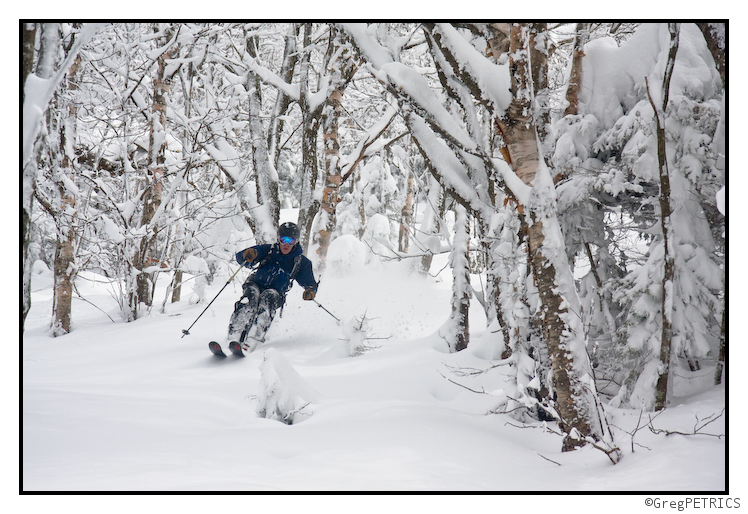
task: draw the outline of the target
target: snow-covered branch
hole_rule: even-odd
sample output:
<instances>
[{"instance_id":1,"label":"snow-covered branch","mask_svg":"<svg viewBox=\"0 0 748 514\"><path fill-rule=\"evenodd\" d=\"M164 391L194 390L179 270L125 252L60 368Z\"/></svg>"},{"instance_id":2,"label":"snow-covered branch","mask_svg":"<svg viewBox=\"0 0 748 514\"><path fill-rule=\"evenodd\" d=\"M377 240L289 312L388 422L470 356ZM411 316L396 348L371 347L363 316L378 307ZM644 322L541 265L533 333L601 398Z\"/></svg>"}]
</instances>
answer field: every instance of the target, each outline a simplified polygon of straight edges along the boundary
<instances>
[{"instance_id":1,"label":"snow-covered branch","mask_svg":"<svg viewBox=\"0 0 748 514\"><path fill-rule=\"evenodd\" d=\"M31 157L33 146L41 126L42 118L57 88L65 77L81 49L104 25L99 23L90 23L83 26L65 59L54 74L48 78L42 78L36 75L29 75L24 85L23 126L23 136L22 167L26 167Z\"/></svg>"},{"instance_id":2,"label":"snow-covered branch","mask_svg":"<svg viewBox=\"0 0 748 514\"><path fill-rule=\"evenodd\" d=\"M341 167L342 182L345 182L353 172L358 164L365 158L375 154L383 147L400 138L403 134L395 138L391 138L386 141L379 141L380 138L390 125L393 120L398 113L396 109L390 107L382 116L378 122L374 124L360 140L356 148L348 155L344 157L345 164Z\"/></svg>"},{"instance_id":3,"label":"snow-covered branch","mask_svg":"<svg viewBox=\"0 0 748 514\"><path fill-rule=\"evenodd\" d=\"M278 89L291 98L298 102L300 99L300 88L298 84L290 84L270 70L266 67L257 62L259 61L245 53L244 60L250 70L262 79L265 83Z\"/></svg>"}]
</instances>

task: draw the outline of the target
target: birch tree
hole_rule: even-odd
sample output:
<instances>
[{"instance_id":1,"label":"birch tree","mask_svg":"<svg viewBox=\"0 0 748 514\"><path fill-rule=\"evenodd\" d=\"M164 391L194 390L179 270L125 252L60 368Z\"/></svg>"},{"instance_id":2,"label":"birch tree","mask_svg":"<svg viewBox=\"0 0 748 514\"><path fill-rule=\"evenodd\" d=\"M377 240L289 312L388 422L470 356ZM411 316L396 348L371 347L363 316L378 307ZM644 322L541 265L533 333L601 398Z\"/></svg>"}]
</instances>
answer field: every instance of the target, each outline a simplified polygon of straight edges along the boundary
<instances>
[{"instance_id":1,"label":"birch tree","mask_svg":"<svg viewBox=\"0 0 748 514\"><path fill-rule=\"evenodd\" d=\"M290 27L285 38L284 56L278 72L274 71L255 54L246 58L246 65L254 81L250 91L257 91L260 82L278 91L268 134L270 160L277 163L280 156L278 144L286 118L282 113L290 111L290 105L296 103L299 109L300 155L300 190L298 194L299 211L298 222L301 233L301 244L306 248L317 244L322 269L328 246L336 226L337 205L340 201L339 188L350 177L360 162L380 150L383 146L374 144L387 128L396 111L389 110L367 131L349 155L341 155L338 131L344 93L359 67L358 62L338 28L332 26L309 24ZM320 162L318 151L321 147L323 152L324 176L320 175ZM317 47L327 48L322 56ZM318 138L322 130L322 145ZM295 40L300 39L300 50ZM259 139L253 136L255 144Z\"/></svg>"},{"instance_id":2,"label":"birch tree","mask_svg":"<svg viewBox=\"0 0 748 514\"><path fill-rule=\"evenodd\" d=\"M314 219L319 209L319 201L314 194L316 188L319 170L317 152L317 139L321 121L320 115L324 106L320 103L315 103L310 88L310 79L312 28L312 23L304 24L303 49L302 56L299 65L299 84L300 88L299 103L302 119L302 142L301 146L302 158L302 182L298 223L301 232L300 243L304 248L308 248Z\"/></svg>"},{"instance_id":3,"label":"birch tree","mask_svg":"<svg viewBox=\"0 0 748 514\"><path fill-rule=\"evenodd\" d=\"M469 86L473 98L487 106L497 119L497 125L506 144L509 162L499 162L486 152L483 141L471 136L471 129L454 123L454 119L432 96L422 77L415 71L395 61L389 51L373 39L362 25L345 25L345 29L369 63L374 74L401 103L404 117L412 134L429 159L438 179L453 198L485 222L493 216L497 204L488 182L493 182L522 208L533 272L540 295L545 341L550 351L561 426L566 434L563 447L566 451L585 444L588 436L598 440L607 439L598 409L597 396L585 347L584 333L574 310L578 303L556 215L553 183L537 143L536 123L533 114L533 88L528 49L529 27L519 25L479 27L475 31L485 33L495 64L491 63L452 26L440 24L430 29L442 55L435 55L435 60L442 58L451 66L450 73ZM510 55L507 61L500 49L508 36ZM508 86L508 92L491 86L496 80ZM461 105L474 111L475 106L463 101ZM508 81L501 74L510 70ZM466 112L465 118L470 124L471 114ZM508 68L502 68L501 61L508 63Z\"/></svg>"},{"instance_id":4,"label":"birch tree","mask_svg":"<svg viewBox=\"0 0 748 514\"><path fill-rule=\"evenodd\" d=\"M29 248L34 185L36 174L36 166L27 162L24 154L22 181L21 222L22 236L22 326L24 325L26 316L30 308L30 290L31 264L29 256ZM23 85L22 90L22 101L25 112L26 100L26 92L25 85L28 77L33 73L35 57L35 47L37 28L37 23L23 23L21 27L22 33L22 73L21 80ZM26 121L24 111L24 145L26 137L26 126L31 120Z\"/></svg>"},{"instance_id":5,"label":"birch tree","mask_svg":"<svg viewBox=\"0 0 748 514\"><path fill-rule=\"evenodd\" d=\"M532 188L528 204L528 240L529 256L540 297L544 339L550 354L558 409L563 430L568 434L563 447L568 450L584 444L584 438L593 434L600 438L604 431L596 407L596 393L585 348L584 333L578 316L579 304L563 245L563 237L556 217L555 194L550 174L542 158L532 114L532 83L529 56L529 33L526 27L514 25L510 29L509 65L514 71L511 76L512 100L504 116L499 118L498 125L508 148L512 168L523 183Z\"/></svg>"},{"instance_id":6,"label":"birch tree","mask_svg":"<svg viewBox=\"0 0 748 514\"><path fill-rule=\"evenodd\" d=\"M158 266L160 262L157 245L157 238L161 230L160 220L153 217L161 206L164 183L167 136L167 97L176 68L167 69L167 61L177 53L176 38L180 29L173 27L160 27L156 29L159 34L159 46L156 50L155 67L155 74L153 78L152 105L149 123L149 147L141 217L138 225L143 233L139 249L135 255L134 266L138 273L135 294L136 316L141 302L150 308L153 302L153 293L155 286L155 273L147 269L152 266Z\"/></svg>"},{"instance_id":7,"label":"birch tree","mask_svg":"<svg viewBox=\"0 0 748 514\"><path fill-rule=\"evenodd\" d=\"M339 136L338 132L344 91L352 78L357 68L357 63L348 44L343 40L342 35L337 27L331 25L325 67L330 76L326 102L322 112L322 123L325 171L324 187L320 206L322 210L322 218L319 222L319 228L317 234L318 252L322 271L325 266L326 257L332 234L336 226L336 208L340 201L339 188L343 181Z\"/></svg>"},{"instance_id":8,"label":"birch tree","mask_svg":"<svg viewBox=\"0 0 748 514\"><path fill-rule=\"evenodd\" d=\"M453 243L450 255L450 265L453 271L452 299L451 314L448 320L441 328L439 333L444 338L452 352L456 352L466 349L470 340L469 324L470 290L469 245L469 220L467 211L463 206L458 204L455 208L455 218Z\"/></svg>"},{"instance_id":9,"label":"birch tree","mask_svg":"<svg viewBox=\"0 0 748 514\"><path fill-rule=\"evenodd\" d=\"M38 165L33 154L37 139L44 122L44 115L57 88L64 79L82 47L95 33L101 26L97 24L88 24L81 29L80 35L75 42L68 50L65 58L61 61L57 59L62 51L59 31L51 24L45 24L47 29L41 34L38 30L38 24L23 24L23 48L22 69L23 91L22 97L23 105L22 182L21 220L22 224L22 250L23 254L22 271L22 309L24 322L30 306L30 283L31 263L29 257L30 223ZM39 45L39 51L36 53L36 40L37 34L42 35ZM36 73L31 72L36 62Z\"/></svg>"},{"instance_id":10,"label":"birch tree","mask_svg":"<svg viewBox=\"0 0 748 514\"><path fill-rule=\"evenodd\" d=\"M72 93L77 86L76 71L80 65L80 56L78 56L68 71L68 75L57 90L47 113L45 125L48 129L43 132L42 139L44 150L41 160L42 165L41 184L36 186L34 194L38 202L51 217L56 228L56 238L53 266L54 285L53 290L53 313L50 332L55 336L67 334L71 328L71 314L73 285L77 265L75 257L78 192L75 173L73 168L75 137L75 108ZM42 38L49 41L60 41L60 58L64 57L65 44L62 24L45 24L42 33ZM71 33L67 46L68 50L74 40L75 34Z\"/></svg>"},{"instance_id":11,"label":"birch tree","mask_svg":"<svg viewBox=\"0 0 748 514\"><path fill-rule=\"evenodd\" d=\"M59 167L55 172L53 181L57 184L59 197L59 210L54 216L58 229L54 266L54 287L52 333L57 336L69 333L71 329L71 320L73 285L77 271L76 248L79 237L77 233L79 229L77 220L79 204L74 151L76 135L77 111L75 100L71 97L78 88L78 70L81 65L79 54L68 72L65 87L65 94L59 96L57 107L59 114L58 126L59 142L59 151L54 153L59 156ZM52 159L54 163L58 159Z\"/></svg>"},{"instance_id":12,"label":"birch tree","mask_svg":"<svg viewBox=\"0 0 748 514\"><path fill-rule=\"evenodd\" d=\"M270 243L276 241L280 207L278 188L278 176L268 146L268 138L273 135L266 135L261 119L263 105L262 94L262 81L260 77L249 68L247 72L246 79L246 88L249 98L249 132L251 140L252 166L256 183L258 208L264 211L260 213L256 213L256 217L268 222L256 224L258 231L255 236L260 243ZM246 51L251 58L258 59L258 36L246 36Z\"/></svg>"}]
</instances>

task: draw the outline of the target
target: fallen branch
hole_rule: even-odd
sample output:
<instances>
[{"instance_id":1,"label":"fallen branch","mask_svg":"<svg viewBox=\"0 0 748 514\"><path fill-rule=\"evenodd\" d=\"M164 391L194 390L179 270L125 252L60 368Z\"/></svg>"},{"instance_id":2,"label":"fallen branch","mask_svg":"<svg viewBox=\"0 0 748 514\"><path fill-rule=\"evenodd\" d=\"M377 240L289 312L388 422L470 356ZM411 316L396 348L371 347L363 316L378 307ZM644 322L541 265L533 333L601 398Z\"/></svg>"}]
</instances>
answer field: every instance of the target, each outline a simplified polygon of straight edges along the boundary
<instances>
[{"instance_id":1,"label":"fallen branch","mask_svg":"<svg viewBox=\"0 0 748 514\"><path fill-rule=\"evenodd\" d=\"M513 424L507 421L504 426L509 425L516 428L525 428L536 429L540 428L545 432L549 432L555 435L561 436L565 435L563 433L556 431L551 428L544 422L540 425L528 425L520 426Z\"/></svg>"},{"instance_id":2,"label":"fallen branch","mask_svg":"<svg viewBox=\"0 0 748 514\"><path fill-rule=\"evenodd\" d=\"M604 447L600 445L591 437L587 437L585 440L595 448L605 453L614 465L618 463L622 456L620 449L616 445Z\"/></svg>"},{"instance_id":3,"label":"fallen branch","mask_svg":"<svg viewBox=\"0 0 748 514\"><path fill-rule=\"evenodd\" d=\"M444 364L450 371L452 373L458 376L464 377L469 376L474 376L486 373L491 370L503 366L512 365L514 362L508 362L505 360L489 367L484 369L473 368L467 367L456 367L450 366L445 363Z\"/></svg>"},{"instance_id":4,"label":"fallen branch","mask_svg":"<svg viewBox=\"0 0 748 514\"><path fill-rule=\"evenodd\" d=\"M713 414L701 421L696 415L696 422L692 433L656 428L652 423L653 419L651 415L647 426L652 433L657 434L663 433L667 436L672 435L683 435L688 436L695 435L699 435L721 438L726 434L714 434L701 432L701 430L711 423L722 417L726 409L723 407L719 415ZM702 424L699 426L702 421L707 421Z\"/></svg>"}]
</instances>

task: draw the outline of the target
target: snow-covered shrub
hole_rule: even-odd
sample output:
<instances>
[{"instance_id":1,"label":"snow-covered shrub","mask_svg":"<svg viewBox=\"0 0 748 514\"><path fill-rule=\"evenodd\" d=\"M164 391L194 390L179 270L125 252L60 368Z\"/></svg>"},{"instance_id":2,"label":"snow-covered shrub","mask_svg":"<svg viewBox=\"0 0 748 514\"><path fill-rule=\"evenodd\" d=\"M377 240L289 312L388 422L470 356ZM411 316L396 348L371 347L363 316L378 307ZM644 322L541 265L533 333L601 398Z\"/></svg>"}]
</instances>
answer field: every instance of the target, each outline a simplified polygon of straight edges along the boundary
<instances>
[{"instance_id":1,"label":"snow-covered shrub","mask_svg":"<svg viewBox=\"0 0 748 514\"><path fill-rule=\"evenodd\" d=\"M258 404L256 410L259 416L269 419L277 420L289 425L297 423L312 414L307 408L310 404L318 401L318 394L277 350L270 348L265 352L263 361L260 368L261 375L257 397Z\"/></svg>"},{"instance_id":2,"label":"snow-covered shrub","mask_svg":"<svg viewBox=\"0 0 748 514\"><path fill-rule=\"evenodd\" d=\"M372 349L377 348L367 343L371 337L371 333L369 325L369 320L365 314L360 317L351 319L342 326L343 337L346 342L348 355L353 357L358 356Z\"/></svg>"}]
</instances>

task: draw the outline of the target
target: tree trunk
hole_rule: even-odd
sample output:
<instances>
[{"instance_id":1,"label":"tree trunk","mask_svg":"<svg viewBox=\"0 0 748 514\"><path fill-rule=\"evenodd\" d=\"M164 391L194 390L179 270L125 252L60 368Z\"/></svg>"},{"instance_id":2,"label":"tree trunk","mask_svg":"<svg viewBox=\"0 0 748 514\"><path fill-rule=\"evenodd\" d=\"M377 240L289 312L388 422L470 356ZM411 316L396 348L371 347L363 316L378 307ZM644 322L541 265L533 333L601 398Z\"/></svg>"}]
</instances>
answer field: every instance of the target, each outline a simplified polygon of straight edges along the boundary
<instances>
[{"instance_id":1,"label":"tree trunk","mask_svg":"<svg viewBox=\"0 0 748 514\"><path fill-rule=\"evenodd\" d=\"M607 337L613 338L617 330L615 319L610 311L609 302L604 287L604 283L600 275L598 268L600 260L596 261L591 251L590 243L584 241L584 246L597 287L597 292L599 300L599 308L606 321L608 332ZM600 250L601 254L604 250Z\"/></svg>"},{"instance_id":2,"label":"tree trunk","mask_svg":"<svg viewBox=\"0 0 748 514\"><path fill-rule=\"evenodd\" d=\"M672 324L672 309L674 289L674 252L671 219L672 208L670 202L670 182L666 151L666 141L664 115L668 103L669 87L679 43L679 24L670 24L669 29L671 37L669 55L663 82L662 99L662 104L658 109L650 94L649 98L655 113L656 129L658 149L658 160L660 184L660 217L664 251L664 267L662 287L662 329L660 353L660 372L657 382L655 394L655 410L661 410L666 407L671 357L673 331Z\"/></svg>"},{"instance_id":3,"label":"tree trunk","mask_svg":"<svg viewBox=\"0 0 748 514\"><path fill-rule=\"evenodd\" d=\"M319 130L321 109L312 110L310 105L309 80L309 48L311 44L311 24L304 24L304 50L300 63L300 107L302 115L302 183L300 195L300 205L298 221L300 232L300 242L303 248L308 249L312 226L320 205L314 197L318 176L317 149L317 135Z\"/></svg>"},{"instance_id":4,"label":"tree trunk","mask_svg":"<svg viewBox=\"0 0 748 514\"><path fill-rule=\"evenodd\" d=\"M578 23L576 29L572 59L572 65L566 95L567 106L563 115L576 115L578 112L579 92L582 81L582 68L584 53L584 47L587 42L589 35L589 23Z\"/></svg>"},{"instance_id":5,"label":"tree trunk","mask_svg":"<svg viewBox=\"0 0 748 514\"><path fill-rule=\"evenodd\" d=\"M548 61L552 48L548 36L547 23L532 24L529 44L531 68L533 83L533 90L535 98L535 108L537 115L537 121L536 125L541 144L545 143L550 125L550 101L548 77Z\"/></svg>"},{"instance_id":6,"label":"tree trunk","mask_svg":"<svg viewBox=\"0 0 748 514\"><path fill-rule=\"evenodd\" d=\"M60 101L59 106L62 111L59 130L59 151L61 159L57 183L61 201L60 211L57 215L57 238L54 265L54 283L52 332L55 337L69 333L71 328L71 318L73 283L76 272L75 253L77 205L76 192L67 186L68 181L74 183L73 158L69 152L75 146L77 109L74 102L68 99ZM66 85L67 92L71 93L78 89L77 72L80 66L80 56L78 56L69 70Z\"/></svg>"},{"instance_id":7,"label":"tree trunk","mask_svg":"<svg viewBox=\"0 0 748 514\"><path fill-rule=\"evenodd\" d=\"M714 60L722 81L724 89L727 90L726 71L727 36L725 23L706 23L702 22L696 24L699 28L704 36L709 50Z\"/></svg>"},{"instance_id":8,"label":"tree trunk","mask_svg":"<svg viewBox=\"0 0 748 514\"><path fill-rule=\"evenodd\" d=\"M253 168L255 175L256 191L260 214L255 216L259 233L254 233L258 243L272 243L276 240L279 221L280 205L278 189L278 177L269 155L267 142L261 118L262 112L262 100L261 93L262 79L254 73L248 71L247 78L247 88L249 92L249 120ZM249 37L246 44L249 55L255 58L257 57L256 44L256 38Z\"/></svg>"},{"instance_id":9,"label":"tree trunk","mask_svg":"<svg viewBox=\"0 0 748 514\"><path fill-rule=\"evenodd\" d=\"M26 78L33 73L35 50L35 46L37 27L37 23L23 23L21 28L22 30L22 72L21 83L25 86ZM25 101L25 91L22 87L22 101Z\"/></svg>"},{"instance_id":10,"label":"tree trunk","mask_svg":"<svg viewBox=\"0 0 748 514\"><path fill-rule=\"evenodd\" d=\"M30 309L30 289L31 267L29 252L31 221L31 216L33 205L34 187L36 171L35 163L24 163L22 178L21 222L22 234L22 253L23 257L22 268L22 331L25 324L25 319ZM37 23L22 23L22 30L22 86L25 86L26 80L33 71ZM25 87L22 87L22 101L25 102Z\"/></svg>"},{"instance_id":11,"label":"tree trunk","mask_svg":"<svg viewBox=\"0 0 748 514\"><path fill-rule=\"evenodd\" d=\"M540 298L543 334L551 359L553 379L562 429L566 434L562 450L567 451L586 444L585 437L602 438L602 427L595 410L596 394L583 379L585 375L591 375L581 327L571 325L572 317L568 310L575 291L568 289L569 280L560 280L558 265L561 258L565 258L563 239L555 215L555 198L549 176L542 159L532 115L532 95L527 95L527 91L532 91L530 66L527 47L529 39L527 28L513 24L510 35L510 67L512 71L512 101L499 125L510 156L512 168L523 182L537 191L535 198L524 210L529 219L525 228L527 232L529 257ZM564 279L570 279L571 271L567 268Z\"/></svg>"},{"instance_id":12,"label":"tree trunk","mask_svg":"<svg viewBox=\"0 0 748 514\"><path fill-rule=\"evenodd\" d=\"M284 125L284 119L280 116L286 113L291 104L291 98L280 90L278 90L278 94L270 122L271 126L268 135L268 146L274 169L278 169L279 160L281 148L280 143ZM299 24L291 24L291 28L285 37L284 57L281 71L279 76L287 83L292 83L293 75L296 63L298 60L298 51L296 45L296 38L299 28Z\"/></svg>"},{"instance_id":13,"label":"tree trunk","mask_svg":"<svg viewBox=\"0 0 748 514\"><path fill-rule=\"evenodd\" d=\"M714 384L718 385L722 383L722 378L726 357L726 309L723 309L720 335L719 342L719 352L716 367L715 366Z\"/></svg>"},{"instance_id":14,"label":"tree trunk","mask_svg":"<svg viewBox=\"0 0 748 514\"><path fill-rule=\"evenodd\" d=\"M53 313L52 334L56 337L69 333L71 326L71 306L73 283L73 276L75 272L74 240L75 234L71 223L62 222L63 226L67 225L65 232L60 226L56 247L54 263L54 280ZM68 209L75 209L75 198L65 197L62 202ZM60 218L66 218L69 214L63 213Z\"/></svg>"},{"instance_id":15,"label":"tree trunk","mask_svg":"<svg viewBox=\"0 0 748 514\"><path fill-rule=\"evenodd\" d=\"M511 28L510 41L510 56L510 65L514 72L511 76L511 87L513 98L506 113L498 122L499 127L510 157L511 165L516 175L526 184L530 185L537 172L541 155L537 145L535 123L533 115L532 94L527 94L533 90L527 44L521 40L528 37L527 28L513 24Z\"/></svg>"},{"instance_id":16,"label":"tree trunk","mask_svg":"<svg viewBox=\"0 0 748 514\"><path fill-rule=\"evenodd\" d=\"M174 46L158 57L157 73L154 78L152 111L150 121L149 153L146 190L143 196L143 210L140 222L140 227L146 227L146 232L142 239L135 259L134 266L138 271L136 286L135 317L138 317L139 304L143 303L148 307L152 306L155 273L148 273L143 270L159 262L156 256L156 240L159 230L159 226L150 226L154 215L161 203L163 184L166 142L166 115L167 105L166 96L170 89L170 78L165 75L166 62L175 52ZM171 38L171 30L163 37L164 44L168 44Z\"/></svg>"},{"instance_id":17,"label":"tree trunk","mask_svg":"<svg viewBox=\"0 0 748 514\"><path fill-rule=\"evenodd\" d=\"M445 338L452 352L456 352L466 349L469 343L469 310L471 293L470 288L469 257L469 218L466 209L461 205L455 203L455 211L454 238L452 252L450 260L453 276L452 299L452 312L446 326L442 330L442 334Z\"/></svg>"},{"instance_id":18,"label":"tree trunk","mask_svg":"<svg viewBox=\"0 0 748 514\"><path fill-rule=\"evenodd\" d=\"M24 52L22 63L22 74L24 74L24 87L36 61L36 75L43 81L37 81L34 98L29 98L32 107L28 109L24 104L23 122L24 126L22 189L22 237L23 241L22 294L23 322L30 308L30 285L32 264L29 253L30 224L38 165L34 153L45 113L49 115L48 103L53 97L58 85L65 77L66 67L70 67L83 41L67 48L62 47L62 33L60 23L47 23L42 25L39 50L35 60L36 36L36 24L24 24L23 42ZM69 54L58 70L59 58L63 51ZM54 154L58 153L56 148L49 151ZM35 104L41 100L43 105Z\"/></svg>"},{"instance_id":19,"label":"tree trunk","mask_svg":"<svg viewBox=\"0 0 748 514\"><path fill-rule=\"evenodd\" d=\"M318 178L317 147L317 134L319 130L319 119L312 117L307 117L304 122L302 141L302 151L303 155L302 162L302 187L298 223L300 231L300 239L302 247L307 249L309 244L313 224L320 207L319 201L314 198L314 193Z\"/></svg>"},{"instance_id":20,"label":"tree trunk","mask_svg":"<svg viewBox=\"0 0 748 514\"><path fill-rule=\"evenodd\" d=\"M501 328L504 344L502 351L502 359L508 358L527 337L527 325L530 311L526 306L526 274L522 273L520 267L527 254L522 247L519 216L508 206L504 206L497 211L502 218L500 233L495 234L493 241L489 240L488 257L487 296L491 303L489 325L495 318ZM517 311L519 304L523 304L521 308L528 311L524 316Z\"/></svg>"},{"instance_id":21,"label":"tree trunk","mask_svg":"<svg viewBox=\"0 0 748 514\"><path fill-rule=\"evenodd\" d=\"M176 269L174 273L172 284L172 294L171 303L178 303L181 299L181 287L183 279L183 270Z\"/></svg>"},{"instance_id":22,"label":"tree trunk","mask_svg":"<svg viewBox=\"0 0 748 514\"><path fill-rule=\"evenodd\" d=\"M408 171L406 199L401 214L401 219L398 242L398 250L403 253L408 253L409 249L409 234L408 230L412 223L414 188L414 179L411 171Z\"/></svg>"},{"instance_id":23,"label":"tree trunk","mask_svg":"<svg viewBox=\"0 0 748 514\"><path fill-rule=\"evenodd\" d=\"M589 417L594 414L584 400L588 393L584 391L585 386L582 382L580 373L576 369L579 363L574 363L575 355L567 350L569 334L571 330L566 321L569 313L565 299L560 293L557 283L556 269L544 254L541 248L545 238L543 222L534 218L528 233L529 254L541 304L542 333L550 354L554 389L556 393L557 409L561 417L561 428L567 434L563 444L563 450L567 451L585 445L584 441L571 435L574 428L584 437L594 434ZM571 334L578 339L580 334Z\"/></svg>"},{"instance_id":24,"label":"tree trunk","mask_svg":"<svg viewBox=\"0 0 748 514\"><path fill-rule=\"evenodd\" d=\"M424 276L429 273L433 259L435 249L431 243L431 239L436 236L441 232L441 220L443 219L446 206L446 198L442 187L433 172L425 177L429 184L426 194L428 208L420 227L420 232L427 237L426 251L420 262L419 270Z\"/></svg>"},{"instance_id":25,"label":"tree trunk","mask_svg":"<svg viewBox=\"0 0 748 514\"><path fill-rule=\"evenodd\" d=\"M356 61L351 53L350 47L342 41L342 35L337 27L331 26L325 67L330 76L330 83L327 93L326 104L322 112L323 141L325 161L325 183L322 195L322 201L320 206L322 210L317 239L319 245L317 252L320 258L320 270L324 270L328 248L337 223L336 208L340 200L339 188L343 182L343 178L341 169L339 136L338 131L342 105L343 94L356 69Z\"/></svg>"},{"instance_id":26,"label":"tree trunk","mask_svg":"<svg viewBox=\"0 0 748 514\"><path fill-rule=\"evenodd\" d=\"M328 248L331 241L332 233L336 225L336 207L340 200L339 193L339 188L342 183L342 179L340 167L340 147L338 137L339 120L342 96L340 70L334 73L331 87L332 91L328 95L327 104L323 111L323 135L325 166L325 185L323 190L321 206L322 215L317 236L318 247L317 252L320 258L320 270L324 270Z\"/></svg>"}]
</instances>

